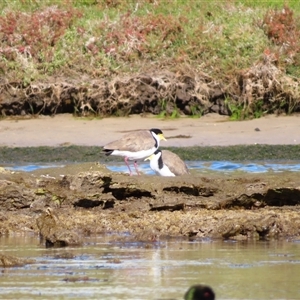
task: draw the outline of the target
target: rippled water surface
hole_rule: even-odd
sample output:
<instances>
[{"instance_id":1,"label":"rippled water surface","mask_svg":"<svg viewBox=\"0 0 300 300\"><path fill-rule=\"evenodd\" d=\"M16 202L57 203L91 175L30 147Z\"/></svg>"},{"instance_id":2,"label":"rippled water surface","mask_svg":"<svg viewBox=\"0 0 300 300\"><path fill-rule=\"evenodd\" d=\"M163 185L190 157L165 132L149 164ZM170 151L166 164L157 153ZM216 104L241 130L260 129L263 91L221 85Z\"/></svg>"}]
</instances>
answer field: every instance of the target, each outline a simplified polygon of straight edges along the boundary
<instances>
[{"instance_id":1,"label":"rippled water surface","mask_svg":"<svg viewBox=\"0 0 300 300\"><path fill-rule=\"evenodd\" d=\"M290 171L296 172L300 172L300 161L269 161L261 162L263 161L253 162L242 162L220 161L213 161L209 162L205 161L186 161L188 168L196 172L202 172L202 173L215 171L218 172L228 172L239 171L253 173L277 172ZM21 165L10 167L8 168L15 170L32 171L36 169L52 167L60 167L64 165L57 165L53 164L45 165L32 164L30 165ZM128 170L124 162L119 162L117 163L110 163L106 164L109 169L116 172L121 172L128 173ZM139 170L145 174L151 175L155 173L150 169L149 163L141 162L139 165ZM134 172L134 168L132 164L132 169Z\"/></svg>"},{"instance_id":2,"label":"rippled water surface","mask_svg":"<svg viewBox=\"0 0 300 300\"><path fill-rule=\"evenodd\" d=\"M300 240L288 241L230 242L207 240L192 241L172 240L156 242L150 244L126 242L125 236L108 235L87 238L83 246L75 248L68 248L46 249L40 245L37 236L0 238L0 247L1 253L34 259L35 263L20 267L0 269L0 299L7 299L172 299L183 299L183 294L190 285L197 283L205 283L211 285L215 291L218 299L300 299ZM64 258L67 253L70 258Z\"/></svg>"}]
</instances>

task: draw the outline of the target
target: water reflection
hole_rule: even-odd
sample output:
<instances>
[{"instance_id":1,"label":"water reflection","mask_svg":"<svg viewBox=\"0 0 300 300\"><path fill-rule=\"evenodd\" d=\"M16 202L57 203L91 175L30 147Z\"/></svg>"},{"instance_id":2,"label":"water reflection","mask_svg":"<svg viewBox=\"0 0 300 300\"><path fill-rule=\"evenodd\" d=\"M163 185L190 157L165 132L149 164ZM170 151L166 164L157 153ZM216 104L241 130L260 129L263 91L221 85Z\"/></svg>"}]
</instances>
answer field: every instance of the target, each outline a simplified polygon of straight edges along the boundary
<instances>
[{"instance_id":1,"label":"water reflection","mask_svg":"<svg viewBox=\"0 0 300 300\"><path fill-rule=\"evenodd\" d=\"M218 299L300 299L300 282L298 278L300 265L300 241L289 241L231 242L207 240L202 240L191 242L184 240L167 240L152 244L124 242L114 242L116 236L111 235L86 238L84 246L76 248L54 249L46 249L38 244L38 238L34 236L0 238L0 248L2 253L36 259L36 264L6 269L0 269L0 285L1 297L8 299L51 299L55 298L88 299L182 299L185 292L190 285L197 283L204 283L213 287ZM68 256L64 255L68 251Z\"/></svg>"}]
</instances>

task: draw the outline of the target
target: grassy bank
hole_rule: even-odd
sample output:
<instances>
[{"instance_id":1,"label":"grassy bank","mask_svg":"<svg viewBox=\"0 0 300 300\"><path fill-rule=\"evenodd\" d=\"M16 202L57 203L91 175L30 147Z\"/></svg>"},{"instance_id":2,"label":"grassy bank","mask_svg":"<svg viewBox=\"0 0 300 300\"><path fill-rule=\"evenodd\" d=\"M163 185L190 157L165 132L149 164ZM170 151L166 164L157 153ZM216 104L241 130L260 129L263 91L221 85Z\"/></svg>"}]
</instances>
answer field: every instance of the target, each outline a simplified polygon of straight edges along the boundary
<instances>
[{"instance_id":1,"label":"grassy bank","mask_svg":"<svg viewBox=\"0 0 300 300\"><path fill-rule=\"evenodd\" d=\"M161 0L155 1L81 0L72 1L52 0L34 1L28 0L0 1L1 16L0 21L2 39L1 46L2 63L1 68L9 77L22 80L26 83L52 75L75 77L86 74L92 77L107 76L124 73L140 72L153 67L167 67L176 69L188 64L217 78L227 79L235 73L256 63L267 50L289 74L299 77L299 52L300 42L297 36L300 29L300 2L296 1L272 0L268 1L232 0L223 1ZM286 11L282 10L286 3Z\"/></svg>"},{"instance_id":2,"label":"grassy bank","mask_svg":"<svg viewBox=\"0 0 300 300\"><path fill-rule=\"evenodd\" d=\"M130 76L156 70L167 70L187 78L201 76L209 83L220 82L220 90L225 90L221 97L234 119L262 116L266 113L283 112L291 113L299 108L299 95L297 78L300 77L300 2L279 0L262 1L242 0L210 1L156 0L127 1L117 0L78 0L74 1L54 0L7 0L0 3L0 24L1 32L0 57L0 72L5 76L0 81L3 90L9 89L10 96L16 86L25 88L23 94L19 94L20 101L26 101L25 109L21 108L16 112L21 114L28 111L36 114L43 110L48 100L67 101L71 107L66 109L76 112L83 104L74 104L95 80L102 78L113 81L121 76ZM256 74L256 70L245 71L259 63L266 61L289 77L279 88L277 84L279 79L271 77L275 70L262 73L262 83L257 84ZM67 96L61 87L49 94L49 88L42 88L35 83L40 82L52 83L56 81L77 83L80 90L74 99L71 91ZM203 102L203 93L198 97L196 93L197 99L188 108L190 114L200 116L204 113ZM160 113L165 112L168 103L174 101L174 95L169 94L165 99L158 99L162 104ZM113 100L117 97L131 99L129 93L113 95ZM248 95L247 78L251 81L252 95ZM96 112L92 103L88 103L87 108L92 112ZM49 113L57 113L57 108L54 103ZM269 88L262 94L258 90L267 86ZM39 100L35 99L40 88L42 91ZM245 105L252 106L245 111ZM0 102L11 101L3 98ZM172 113L177 108L172 105ZM39 105L33 101L45 103ZM278 100L275 94L280 94ZM8 108L5 113L10 113Z\"/></svg>"},{"instance_id":3,"label":"grassy bank","mask_svg":"<svg viewBox=\"0 0 300 300\"><path fill-rule=\"evenodd\" d=\"M236 161L271 160L300 160L300 145L250 145L252 146L240 145L242 146L212 147L194 147L178 148L174 147L161 149L168 149L178 154L182 159L192 161L219 161L223 160ZM14 148L4 147L0 147L0 164L37 163L70 162L95 162L122 161L123 159L119 157L107 157L102 154L102 147L69 146L67 147L18 147Z\"/></svg>"}]
</instances>

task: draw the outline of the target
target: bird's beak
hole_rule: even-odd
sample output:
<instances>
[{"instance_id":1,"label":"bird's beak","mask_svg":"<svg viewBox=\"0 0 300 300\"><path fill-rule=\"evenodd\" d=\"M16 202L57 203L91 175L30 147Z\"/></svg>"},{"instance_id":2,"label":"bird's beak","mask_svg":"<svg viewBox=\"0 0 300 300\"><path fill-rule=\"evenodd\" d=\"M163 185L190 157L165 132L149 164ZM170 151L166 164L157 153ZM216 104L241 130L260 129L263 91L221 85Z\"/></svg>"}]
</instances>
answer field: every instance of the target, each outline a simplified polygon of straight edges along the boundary
<instances>
[{"instance_id":1,"label":"bird's beak","mask_svg":"<svg viewBox=\"0 0 300 300\"><path fill-rule=\"evenodd\" d=\"M149 160L150 161L153 155L150 156L145 158L144 161Z\"/></svg>"},{"instance_id":2,"label":"bird's beak","mask_svg":"<svg viewBox=\"0 0 300 300\"><path fill-rule=\"evenodd\" d=\"M167 140L162 133L161 135L160 133L160 140L164 140L167 141Z\"/></svg>"}]
</instances>

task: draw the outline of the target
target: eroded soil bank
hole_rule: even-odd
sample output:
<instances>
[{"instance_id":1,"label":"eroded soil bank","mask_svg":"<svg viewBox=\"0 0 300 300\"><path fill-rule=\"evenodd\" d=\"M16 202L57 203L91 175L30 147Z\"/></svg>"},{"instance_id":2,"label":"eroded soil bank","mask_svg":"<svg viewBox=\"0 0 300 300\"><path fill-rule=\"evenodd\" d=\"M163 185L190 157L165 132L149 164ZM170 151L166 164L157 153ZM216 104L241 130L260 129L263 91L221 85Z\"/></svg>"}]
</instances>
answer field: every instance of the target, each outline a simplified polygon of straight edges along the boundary
<instances>
[{"instance_id":1,"label":"eroded soil bank","mask_svg":"<svg viewBox=\"0 0 300 300\"><path fill-rule=\"evenodd\" d=\"M299 174L295 172L259 174L210 174L206 175L193 173L184 177L166 178L155 176L130 176L109 171L103 165L92 163L65 166L67 167L40 170L29 173L21 172L12 172L2 169L0 175L0 235L14 234L25 232L50 232L51 223L44 222L50 207L56 230L61 234L69 232L66 244L79 241L81 236L90 234L116 231L131 233L135 240L152 241L162 236L182 236L192 238L208 237L239 240L273 238L294 238L300 236L300 220L299 209L300 195Z\"/></svg>"}]
</instances>

